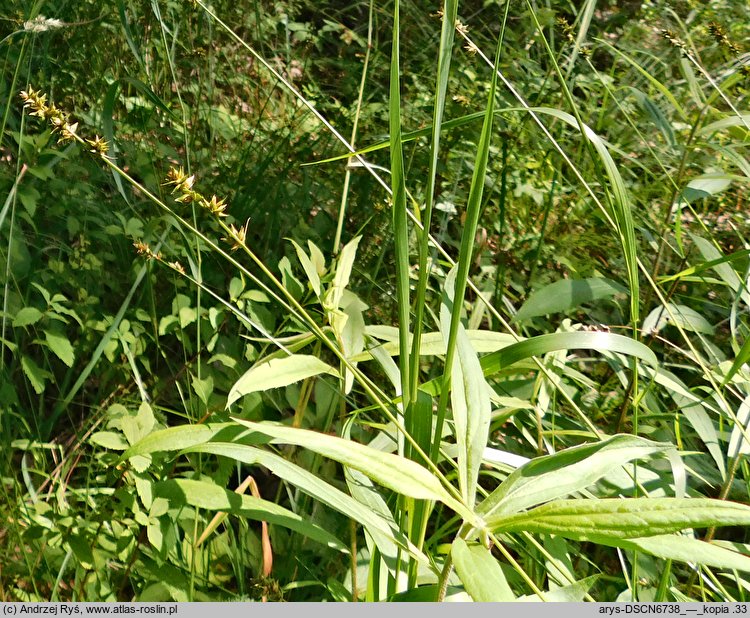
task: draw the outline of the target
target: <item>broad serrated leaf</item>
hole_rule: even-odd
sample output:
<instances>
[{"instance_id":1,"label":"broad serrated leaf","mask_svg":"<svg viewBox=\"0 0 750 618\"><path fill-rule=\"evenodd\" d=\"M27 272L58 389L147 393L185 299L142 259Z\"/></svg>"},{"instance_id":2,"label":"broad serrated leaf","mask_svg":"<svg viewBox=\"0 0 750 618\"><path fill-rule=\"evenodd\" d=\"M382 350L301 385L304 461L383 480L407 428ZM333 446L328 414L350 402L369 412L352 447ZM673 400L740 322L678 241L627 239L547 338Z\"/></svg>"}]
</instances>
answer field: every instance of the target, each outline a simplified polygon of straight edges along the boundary
<instances>
[{"instance_id":1,"label":"broad serrated leaf","mask_svg":"<svg viewBox=\"0 0 750 618\"><path fill-rule=\"evenodd\" d=\"M315 356L294 354L283 358L274 358L260 363L248 370L233 386L228 395L227 408L238 399L248 394L287 386L311 377L323 374L338 376L338 371Z\"/></svg>"},{"instance_id":2,"label":"broad serrated leaf","mask_svg":"<svg viewBox=\"0 0 750 618\"><path fill-rule=\"evenodd\" d=\"M123 451L128 448L129 444L121 433L108 431L101 431L93 434L89 439L90 443L112 450L119 450Z\"/></svg>"},{"instance_id":3,"label":"broad serrated leaf","mask_svg":"<svg viewBox=\"0 0 750 618\"><path fill-rule=\"evenodd\" d=\"M22 368L32 387L37 394L40 395L45 391L46 379L53 377L51 373L39 367L30 357L22 356L21 361Z\"/></svg>"},{"instance_id":4,"label":"broad serrated leaf","mask_svg":"<svg viewBox=\"0 0 750 618\"><path fill-rule=\"evenodd\" d=\"M22 327L34 324L42 318L44 314L34 307L24 307L17 312L13 321L13 327Z\"/></svg>"},{"instance_id":5,"label":"broad serrated leaf","mask_svg":"<svg viewBox=\"0 0 750 618\"><path fill-rule=\"evenodd\" d=\"M61 334L49 331L44 331L46 341L49 348L63 363L69 367L72 367L75 357L73 348L68 338Z\"/></svg>"}]
</instances>

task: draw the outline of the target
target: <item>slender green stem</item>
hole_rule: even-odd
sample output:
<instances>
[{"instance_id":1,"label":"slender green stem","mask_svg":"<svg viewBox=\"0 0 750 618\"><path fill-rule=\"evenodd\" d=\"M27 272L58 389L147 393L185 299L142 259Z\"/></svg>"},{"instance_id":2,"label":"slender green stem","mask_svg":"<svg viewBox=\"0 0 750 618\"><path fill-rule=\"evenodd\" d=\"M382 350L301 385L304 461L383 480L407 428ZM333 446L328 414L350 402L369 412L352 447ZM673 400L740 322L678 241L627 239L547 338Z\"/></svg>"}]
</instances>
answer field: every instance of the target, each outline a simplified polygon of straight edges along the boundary
<instances>
[{"instance_id":1,"label":"slender green stem","mask_svg":"<svg viewBox=\"0 0 750 618\"><path fill-rule=\"evenodd\" d=\"M368 27L367 44L363 64L362 73L356 106L350 142L353 148L355 146L358 127L361 111L370 58L372 47L374 0L370 0L368 18ZM336 254L340 249L341 242L349 193L351 174L352 172L347 162L345 173L344 183L337 224L333 245L333 253Z\"/></svg>"}]
</instances>

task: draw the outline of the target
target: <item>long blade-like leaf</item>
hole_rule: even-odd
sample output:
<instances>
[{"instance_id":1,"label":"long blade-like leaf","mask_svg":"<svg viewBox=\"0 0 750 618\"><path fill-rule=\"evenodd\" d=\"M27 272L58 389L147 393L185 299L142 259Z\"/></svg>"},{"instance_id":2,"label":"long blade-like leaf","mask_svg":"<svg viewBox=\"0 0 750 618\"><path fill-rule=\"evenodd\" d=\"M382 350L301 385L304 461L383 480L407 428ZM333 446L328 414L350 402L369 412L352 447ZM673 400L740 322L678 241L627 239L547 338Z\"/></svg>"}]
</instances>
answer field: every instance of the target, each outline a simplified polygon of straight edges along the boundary
<instances>
[{"instance_id":1,"label":"long blade-like leaf","mask_svg":"<svg viewBox=\"0 0 750 618\"><path fill-rule=\"evenodd\" d=\"M184 452L209 453L230 458L249 465L262 465L274 474L310 496L360 523L371 536L377 546L389 550L395 544L426 565L427 559L398 529L369 508L310 472L279 456L264 450L245 445L215 442L192 446Z\"/></svg>"},{"instance_id":2,"label":"long blade-like leaf","mask_svg":"<svg viewBox=\"0 0 750 618\"><path fill-rule=\"evenodd\" d=\"M614 498L610 499L598 499L557 500L523 513L509 516L494 516L486 519L488 526L497 532L527 532L559 535L568 538L585 541L595 541L602 537L627 539L667 534L690 528L701 528L717 526L750 526L750 506L722 500L690 498L636 498L626 499Z\"/></svg>"},{"instance_id":3,"label":"long blade-like leaf","mask_svg":"<svg viewBox=\"0 0 750 618\"><path fill-rule=\"evenodd\" d=\"M183 479L163 481L154 486L154 495L168 499L172 508L186 504L211 511L222 511L252 519L282 526L295 531L313 540L343 552L348 551L348 547L333 535L319 526L283 507L271 502L251 496L236 493L209 482Z\"/></svg>"},{"instance_id":4,"label":"long blade-like leaf","mask_svg":"<svg viewBox=\"0 0 750 618\"><path fill-rule=\"evenodd\" d=\"M556 499L584 489L594 483L612 470L633 460L647 458L674 448L668 444L658 443L634 436L618 435L597 443L570 448L551 455L535 459L517 469L479 505L477 512L487 520L495 520L538 504Z\"/></svg>"},{"instance_id":5,"label":"long blade-like leaf","mask_svg":"<svg viewBox=\"0 0 750 618\"><path fill-rule=\"evenodd\" d=\"M243 396L255 392L264 391L274 388L284 387L311 377L323 374L338 376L337 370L315 356L294 354L283 358L273 358L257 365L248 370L233 386L228 395L227 407Z\"/></svg>"},{"instance_id":6,"label":"long blade-like leaf","mask_svg":"<svg viewBox=\"0 0 750 618\"><path fill-rule=\"evenodd\" d=\"M418 463L390 453L385 453L352 441L312 431L287 427L265 423L256 423L239 419L234 419L239 423L257 432L271 437L276 442L300 446L360 471L379 484L401 494L414 498L440 501L471 520L476 519L442 487L438 478Z\"/></svg>"}]
</instances>

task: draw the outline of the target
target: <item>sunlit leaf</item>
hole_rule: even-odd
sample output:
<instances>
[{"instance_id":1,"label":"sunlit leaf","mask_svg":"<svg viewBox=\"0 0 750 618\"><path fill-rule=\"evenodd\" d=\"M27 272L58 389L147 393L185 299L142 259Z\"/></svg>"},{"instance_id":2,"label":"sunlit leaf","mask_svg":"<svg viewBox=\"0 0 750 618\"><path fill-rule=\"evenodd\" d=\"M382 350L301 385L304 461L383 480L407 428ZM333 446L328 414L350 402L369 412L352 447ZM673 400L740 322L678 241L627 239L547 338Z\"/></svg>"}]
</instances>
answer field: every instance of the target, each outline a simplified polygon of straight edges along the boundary
<instances>
[{"instance_id":1,"label":"sunlit leaf","mask_svg":"<svg viewBox=\"0 0 750 618\"><path fill-rule=\"evenodd\" d=\"M232 387L228 396L227 407L242 397L248 394L287 386L314 376L325 374L338 376L337 370L315 356L294 354L283 358L275 358L262 362L248 370Z\"/></svg>"},{"instance_id":2,"label":"sunlit leaf","mask_svg":"<svg viewBox=\"0 0 750 618\"><path fill-rule=\"evenodd\" d=\"M508 516L496 515L486 518L488 524L495 532L525 532L555 534L575 540L599 542L600 538L623 539L662 535L690 528L701 528L713 526L750 526L750 506L738 503L712 499L648 498L612 499L597 499L555 500L526 512Z\"/></svg>"},{"instance_id":3,"label":"sunlit leaf","mask_svg":"<svg viewBox=\"0 0 750 618\"><path fill-rule=\"evenodd\" d=\"M479 471L488 438L491 410L488 386L483 375L479 360L469 341L463 326L459 323L456 338L456 347L451 374L451 409L458 452L459 485L464 502L471 507L474 503ZM440 312L441 327L447 347L454 305L453 300L456 268L449 273L444 284L444 297Z\"/></svg>"},{"instance_id":4,"label":"sunlit leaf","mask_svg":"<svg viewBox=\"0 0 750 618\"><path fill-rule=\"evenodd\" d=\"M537 458L519 467L479 505L477 512L486 519L495 519L582 490L594 483L615 468L634 460L647 458L674 448L668 444L658 443L634 436L618 435L599 442L566 449L552 455Z\"/></svg>"},{"instance_id":5,"label":"sunlit leaf","mask_svg":"<svg viewBox=\"0 0 750 618\"><path fill-rule=\"evenodd\" d=\"M34 307L24 307L17 312L12 323L14 327L22 327L31 325L36 323L43 317L43 313Z\"/></svg>"},{"instance_id":6,"label":"sunlit leaf","mask_svg":"<svg viewBox=\"0 0 750 618\"><path fill-rule=\"evenodd\" d=\"M420 464L391 453L385 453L355 442L317 432L266 423L255 423L235 418L238 423L255 431L269 436L279 443L296 445L305 448L362 472L377 483L394 491L413 498L441 501L470 520L475 519L470 513L448 494L436 477Z\"/></svg>"},{"instance_id":7,"label":"sunlit leaf","mask_svg":"<svg viewBox=\"0 0 750 618\"><path fill-rule=\"evenodd\" d=\"M61 334L49 331L44 331L46 342L49 348L63 363L69 367L73 365L75 358L73 347L67 337Z\"/></svg>"}]
</instances>

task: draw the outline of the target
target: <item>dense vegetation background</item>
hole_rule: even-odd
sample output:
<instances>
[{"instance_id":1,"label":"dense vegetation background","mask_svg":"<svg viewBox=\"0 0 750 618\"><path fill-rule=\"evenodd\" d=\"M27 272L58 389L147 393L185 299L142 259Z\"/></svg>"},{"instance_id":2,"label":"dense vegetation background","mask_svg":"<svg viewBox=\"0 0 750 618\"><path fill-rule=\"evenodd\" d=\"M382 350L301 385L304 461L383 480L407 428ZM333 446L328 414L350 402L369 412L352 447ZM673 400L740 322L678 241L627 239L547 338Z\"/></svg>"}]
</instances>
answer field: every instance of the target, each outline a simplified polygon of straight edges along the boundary
<instances>
[{"instance_id":1,"label":"dense vegetation background","mask_svg":"<svg viewBox=\"0 0 750 618\"><path fill-rule=\"evenodd\" d=\"M0 600L692 600L746 600L749 589L750 366L747 216L750 67L747 3L738 0L546 1L397 2L37 0L6 4L0 19L0 196Z\"/></svg>"}]
</instances>

